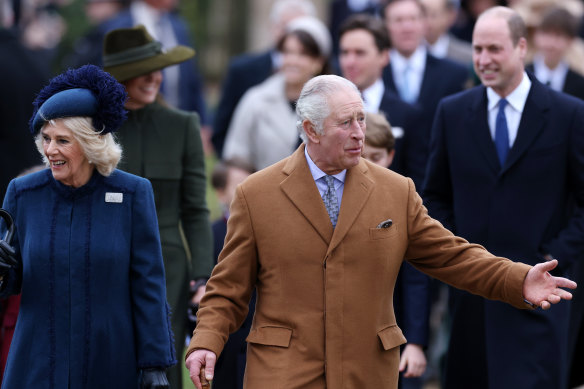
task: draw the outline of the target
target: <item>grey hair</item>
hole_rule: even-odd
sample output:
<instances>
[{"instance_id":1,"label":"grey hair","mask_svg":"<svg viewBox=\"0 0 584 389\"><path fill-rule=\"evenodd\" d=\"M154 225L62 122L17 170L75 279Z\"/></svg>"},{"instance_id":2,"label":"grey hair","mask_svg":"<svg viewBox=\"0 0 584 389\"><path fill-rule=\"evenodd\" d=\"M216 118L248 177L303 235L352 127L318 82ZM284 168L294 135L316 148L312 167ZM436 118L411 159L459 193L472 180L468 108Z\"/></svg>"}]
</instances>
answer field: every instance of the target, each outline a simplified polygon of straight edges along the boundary
<instances>
[{"instance_id":1,"label":"grey hair","mask_svg":"<svg viewBox=\"0 0 584 389\"><path fill-rule=\"evenodd\" d=\"M60 119L65 127L71 130L73 136L79 143L86 157L96 168L100 174L108 177L117 166L122 156L122 148L116 141L111 133L101 134L95 130L90 117L70 117ZM36 137L35 142L38 150L42 156L44 163L49 167L49 162L44 153L42 129ZM55 120L50 120L42 126L55 125Z\"/></svg>"},{"instance_id":2,"label":"grey hair","mask_svg":"<svg viewBox=\"0 0 584 389\"><path fill-rule=\"evenodd\" d=\"M311 1L307 0L276 0L271 8L269 17L272 24L280 24L282 16L283 15L291 10L297 10L301 11L304 15L311 16L316 16L316 7Z\"/></svg>"},{"instance_id":3,"label":"grey hair","mask_svg":"<svg viewBox=\"0 0 584 389\"><path fill-rule=\"evenodd\" d=\"M308 139L303 127L303 122L306 120L313 124L315 131L319 134L324 134L324 120L331 114L328 102L328 98L340 90L345 89L353 90L360 96L358 88L350 81L342 77L334 75L322 75L313 78L304 85L296 104L296 113L298 118L296 125L302 140L306 143Z\"/></svg>"}]
</instances>

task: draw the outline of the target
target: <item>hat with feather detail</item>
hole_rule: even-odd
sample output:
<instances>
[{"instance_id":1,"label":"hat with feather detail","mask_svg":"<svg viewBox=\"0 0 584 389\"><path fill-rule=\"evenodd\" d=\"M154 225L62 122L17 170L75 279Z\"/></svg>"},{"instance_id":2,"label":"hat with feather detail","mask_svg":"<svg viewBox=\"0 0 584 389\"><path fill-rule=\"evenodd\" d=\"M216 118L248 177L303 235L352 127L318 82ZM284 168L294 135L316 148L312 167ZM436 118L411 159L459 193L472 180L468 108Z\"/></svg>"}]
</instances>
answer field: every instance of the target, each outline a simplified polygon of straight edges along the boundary
<instances>
[{"instance_id":1,"label":"hat with feather detail","mask_svg":"<svg viewBox=\"0 0 584 389\"><path fill-rule=\"evenodd\" d=\"M124 107L127 97L125 89L114 77L95 65L85 65L76 69L70 69L50 80L49 84L40 91L33 103L33 114L30 121L30 131L36 135L47 121L67 117L91 117L93 126L98 133L102 134L117 131L126 118L127 113Z\"/></svg>"}]
</instances>

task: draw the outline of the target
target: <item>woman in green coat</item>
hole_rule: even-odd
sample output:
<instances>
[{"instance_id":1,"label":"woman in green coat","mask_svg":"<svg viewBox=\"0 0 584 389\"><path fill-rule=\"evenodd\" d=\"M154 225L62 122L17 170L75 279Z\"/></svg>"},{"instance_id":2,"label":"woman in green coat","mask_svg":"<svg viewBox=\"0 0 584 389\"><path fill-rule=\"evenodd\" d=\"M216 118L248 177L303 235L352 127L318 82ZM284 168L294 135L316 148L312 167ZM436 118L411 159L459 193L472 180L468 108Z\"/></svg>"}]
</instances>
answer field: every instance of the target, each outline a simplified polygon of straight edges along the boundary
<instances>
[{"instance_id":1,"label":"woman in green coat","mask_svg":"<svg viewBox=\"0 0 584 389\"><path fill-rule=\"evenodd\" d=\"M174 333L177 358L181 358L185 342L190 281L194 281L200 296L204 290L204 284L212 269L212 240L208 210L205 199L206 187L203 150L200 135L199 117L196 113L186 112L168 107L160 98L158 94L162 80L161 69L184 61L194 56L194 50L184 46L179 46L163 52L161 44L153 39L142 25L137 27L112 30L105 36L103 61L105 70L110 73L125 86L128 96L125 108L129 111L127 120L119 130L118 140L122 144L124 155L120 165L122 169L150 180L153 186L161 239L166 276L167 295L172 311L172 328ZM182 388L181 369L180 364L170 369L168 376L172 388Z\"/></svg>"}]
</instances>

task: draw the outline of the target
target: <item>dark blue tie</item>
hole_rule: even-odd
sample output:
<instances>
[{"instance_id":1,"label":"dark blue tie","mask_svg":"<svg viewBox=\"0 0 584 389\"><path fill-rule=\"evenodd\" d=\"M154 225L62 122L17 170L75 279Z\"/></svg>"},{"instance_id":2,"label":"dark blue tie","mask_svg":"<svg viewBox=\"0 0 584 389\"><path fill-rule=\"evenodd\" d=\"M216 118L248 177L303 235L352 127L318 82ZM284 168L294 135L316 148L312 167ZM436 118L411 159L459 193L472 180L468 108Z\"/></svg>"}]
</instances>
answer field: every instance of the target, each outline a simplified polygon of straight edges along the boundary
<instances>
[{"instance_id":1,"label":"dark blue tie","mask_svg":"<svg viewBox=\"0 0 584 389\"><path fill-rule=\"evenodd\" d=\"M509 149L509 135L506 118L504 110L505 106L509 103L504 99L499 100L499 110L497 114L495 128L495 145L501 166L503 166L507 156Z\"/></svg>"}]
</instances>

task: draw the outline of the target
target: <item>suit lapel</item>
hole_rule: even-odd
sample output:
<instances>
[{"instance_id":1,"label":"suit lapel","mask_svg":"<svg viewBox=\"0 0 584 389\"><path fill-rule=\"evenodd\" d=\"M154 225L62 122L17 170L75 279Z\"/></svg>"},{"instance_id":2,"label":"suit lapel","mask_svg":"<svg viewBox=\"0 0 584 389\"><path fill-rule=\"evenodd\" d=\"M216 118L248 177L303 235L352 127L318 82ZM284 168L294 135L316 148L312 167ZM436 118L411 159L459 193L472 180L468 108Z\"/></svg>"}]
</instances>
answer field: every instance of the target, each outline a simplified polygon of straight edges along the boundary
<instances>
[{"instance_id":1,"label":"suit lapel","mask_svg":"<svg viewBox=\"0 0 584 389\"><path fill-rule=\"evenodd\" d=\"M327 252L327 255L335 249L344 238L365 205L373 189L375 184L366 174L368 170L367 166L362 159L358 165L348 170L346 176L338 221Z\"/></svg>"},{"instance_id":2,"label":"suit lapel","mask_svg":"<svg viewBox=\"0 0 584 389\"><path fill-rule=\"evenodd\" d=\"M487 161L494 173L498 173L500 170L500 164L488 124L488 119L486 90L484 87L480 87L475 94L474 99L469 106L469 112L466 116L466 127L471 132L477 146Z\"/></svg>"},{"instance_id":3,"label":"suit lapel","mask_svg":"<svg viewBox=\"0 0 584 389\"><path fill-rule=\"evenodd\" d=\"M283 171L287 176L280 185L281 189L285 194L317 232L327 245L329 244L333 235L333 230L332 225L322 199L314 181L304 155L304 145L301 145L293 154L285 165Z\"/></svg>"},{"instance_id":4,"label":"suit lapel","mask_svg":"<svg viewBox=\"0 0 584 389\"><path fill-rule=\"evenodd\" d=\"M548 89L532 77L531 79L532 83L531 87L522 115L516 139L509 153L501 172L502 174L515 164L526 151L547 124L547 112L549 108Z\"/></svg>"}]
</instances>

